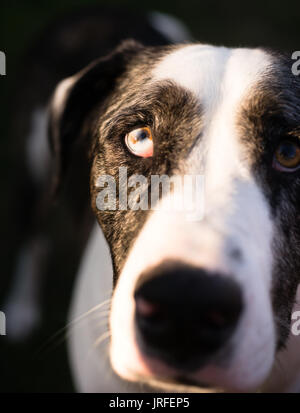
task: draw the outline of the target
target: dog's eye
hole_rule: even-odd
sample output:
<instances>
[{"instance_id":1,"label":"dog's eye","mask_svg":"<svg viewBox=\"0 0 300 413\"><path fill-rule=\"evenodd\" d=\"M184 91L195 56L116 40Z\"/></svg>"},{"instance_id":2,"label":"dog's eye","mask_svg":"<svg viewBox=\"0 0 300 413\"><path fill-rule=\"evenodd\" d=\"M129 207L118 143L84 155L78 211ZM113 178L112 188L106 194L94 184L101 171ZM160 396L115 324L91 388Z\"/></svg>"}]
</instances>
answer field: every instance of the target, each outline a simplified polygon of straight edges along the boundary
<instances>
[{"instance_id":1,"label":"dog's eye","mask_svg":"<svg viewBox=\"0 0 300 413\"><path fill-rule=\"evenodd\" d=\"M142 127L133 130L125 136L125 142L130 152L137 156L146 158L147 157L151 157L153 154L153 142L152 135L151 131L149 127Z\"/></svg>"},{"instance_id":2,"label":"dog's eye","mask_svg":"<svg viewBox=\"0 0 300 413\"><path fill-rule=\"evenodd\" d=\"M291 172L297 169L300 165L300 146L293 142L289 141L284 141L277 147L274 158L273 163L274 168L280 171L287 172Z\"/></svg>"}]
</instances>

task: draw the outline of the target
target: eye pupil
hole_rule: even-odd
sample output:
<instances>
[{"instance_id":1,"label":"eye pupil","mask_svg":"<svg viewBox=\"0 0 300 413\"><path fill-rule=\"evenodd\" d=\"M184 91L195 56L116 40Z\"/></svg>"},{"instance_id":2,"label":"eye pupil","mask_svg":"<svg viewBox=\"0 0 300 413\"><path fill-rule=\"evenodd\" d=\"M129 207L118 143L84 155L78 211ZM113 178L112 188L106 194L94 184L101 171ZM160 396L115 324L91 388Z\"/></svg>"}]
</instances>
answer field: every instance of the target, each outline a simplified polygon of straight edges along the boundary
<instances>
[{"instance_id":1,"label":"eye pupil","mask_svg":"<svg viewBox=\"0 0 300 413\"><path fill-rule=\"evenodd\" d=\"M138 140L136 141L141 141L147 138L148 138L148 133L147 131L142 129L142 130L139 131L136 138Z\"/></svg>"},{"instance_id":2,"label":"eye pupil","mask_svg":"<svg viewBox=\"0 0 300 413\"><path fill-rule=\"evenodd\" d=\"M145 126L140 128L135 129L128 133L125 137L125 142L130 152L137 156L146 158L147 157L151 157L153 154L153 142L151 130L150 128Z\"/></svg>"},{"instance_id":3,"label":"eye pupil","mask_svg":"<svg viewBox=\"0 0 300 413\"><path fill-rule=\"evenodd\" d=\"M285 143L280 146L279 151L280 156L288 160L290 160L294 158L296 156L297 152L295 145L289 143Z\"/></svg>"},{"instance_id":4,"label":"eye pupil","mask_svg":"<svg viewBox=\"0 0 300 413\"><path fill-rule=\"evenodd\" d=\"M294 170L300 166L300 146L293 142L285 141L280 144L277 149L275 153L274 161L273 166L277 169L281 171L286 171L286 172Z\"/></svg>"}]
</instances>

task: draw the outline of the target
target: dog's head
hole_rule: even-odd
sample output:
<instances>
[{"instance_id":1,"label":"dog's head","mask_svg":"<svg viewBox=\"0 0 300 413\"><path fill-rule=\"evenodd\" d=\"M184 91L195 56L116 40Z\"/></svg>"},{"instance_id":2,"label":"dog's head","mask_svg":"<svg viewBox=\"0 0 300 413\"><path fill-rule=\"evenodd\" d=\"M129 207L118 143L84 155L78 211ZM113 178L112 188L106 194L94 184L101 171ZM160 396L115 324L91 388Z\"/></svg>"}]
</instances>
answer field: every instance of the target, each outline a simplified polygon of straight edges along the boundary
<instances>
[{"instance_id":1,"label":"dog's head","mask_svg":"<svg viewBox=\"0 0 300 413\"><path fill-rule=\"evenodd\" d=\"M111 338L110 355L113 368L123 378L134 381L178 382L230 390L253 390L262 384L272 367L276 352L283 347L289 334L291 311L300 274L300 220L298 214L300 199L300 82L291 72L291 61L284 56L260 49L227 49L198 44L153 48L146 48L134 42L126 42L109 56L95 62L78 74L64 81L58 86L52 102L51 129L59 173L63 173L74 140L82 139L88 144L91 167L90 181L92 206L110 247L114 267L115 283L110 319ZM120 207L120 167L126 167L128 179L137 174L146 178L139 187L139 196L150 194L150 176L166 176L204 175L204 216L199 221L188 220L185 211L162 208L169 198L160 194L156 210L145 208ZM107 198L116 193L117 201L112 208L104 210L98 207L97 200L101 189L101 177L110 175L117 184L106 191ZM130 198L132 194L127 188L124 193Z\"/></svg>"}]
</instances>

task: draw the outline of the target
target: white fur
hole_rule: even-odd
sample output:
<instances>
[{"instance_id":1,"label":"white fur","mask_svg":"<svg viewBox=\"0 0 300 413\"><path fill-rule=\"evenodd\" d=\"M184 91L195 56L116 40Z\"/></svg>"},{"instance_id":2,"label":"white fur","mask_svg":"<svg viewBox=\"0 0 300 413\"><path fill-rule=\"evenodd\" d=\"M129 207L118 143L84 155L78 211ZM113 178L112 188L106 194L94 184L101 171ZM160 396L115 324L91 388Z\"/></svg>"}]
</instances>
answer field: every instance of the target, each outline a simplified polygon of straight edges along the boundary
<instances>
[{"instance_id":1,"label":"white fur","mask_svg":"<svg viewBox=\"0 0 300 413\"><path fill-rule=\"evenodd\" d=\"M97 318L101 324L104 316L97 314L82 317L87 311L103 302L112 292L112 270L109 250L100 228L95 223L95 227L88 242L75 287L69 319L70 323L69 332L69 351L72 370L76 388L81 392L125 392L129 391L137 392L146 390L139 383L131 384L119 379L112 371L108 358L108 339L98 347L93 346L98 337L107 331L105 325L99 326ZM280 364L276 364L271 375L264 388L265 391L300 391L300 377L296 377L300 369L297 337L291 337L287 348L280 356ZM167 385L152 381L151 384L160 389ZM183 389L178 387L177 391L200 391L200 389L187 388ZM106 310L108 306L103 306L99 311ZM300 296L298 292L298 302L300 302ZM168 389L175 390L171 385Z\"/></svg>"},{"instance_id":2,"label":"white fur","mask_svg":"<svg viewBox=\"0 0 300 413\"><path fill-rule=\"evenodd\" d=\"M106 303L95 311L93 309L103 303L112 295L112 278L113 274L109 249L102 232L97 223L95 223L80 266L70 309L68 342L70 362L76 389L80 392L149 392L158 387L162 388L161 383L151 382L151 389L141 383L130 383L123 380L115 374L111 367L109 359L109 340L105 339L101 344L95 346L96 340L108 331L108 315L103 314L110 306ZM179 386L177 391L196 391L196 389ZM164 389L174 390L172 385L163 384Z\"/></svg>"},{"instance_id":3,"label":"white fur","mask_svg":"<svg viewBox=\"0 0 300 413\"><path fill-rule=\"evenodd\" d=\"M139 274L147 268L173 257L233 277L242 287L245 304L245 309L232 340L234 345L232 355L227 361L226 367L214 362L192 375L193 379L230 389L251 390L259 388L267 377L274 362L275 346L273 317L270 298L272 257L271 253L272 225L269 215L268 205L255 181L243 156L242 148L235 126L236 114L243 99L266 74L271 63L267 55L260 50L216 48L204 45L182 47L165 58L153 71L153 82L169 79L191 91L204 107L205 119L203 137L186 162L180 166L182 173L205 173L205 218L197 223L188 222L183 212L164 212L163 207L151 214L131 250L114 292L110 320L111 335L110 352L112 366L119 376L136 383L136 387L131 387L134 391L139 390L139 382L147 380L164 389L164 385L149 369L150 363L157 376L161 374L172 376L175 372L158 361L148 360L141 355L134 339L134 304L133 291ZM70 343L72 362L78 388L82 391L126 391L128 385L115 377L108 365L105 352L91 347L96 336L89 322L85 328L72 330ZM82 264L72 309L72 318L82 313L103 300L103 292L107 285L111 289L110 281L112 276L110 264L99 252L104 249L108 258L109 252L102 236L95 229ZM291 381L280 387L282 376L271 375L266 383L265 389L284 391L299 388L295 371ZM288 373L299 358L294 349L292 362L282 359ZM229 253L236 247L240 248L243 257L241 261L235 260ZM288 344L296 349L295 339Z\"/></svg>"},{"instance_id":4,"label":"white fur","mask_svg":"<svg viewBox=\"0 0 300 413\"><path fill-rule=\"evenodd\" d=\"M217 385L246 389L256 385L258 380L264 379L273 362L274 342L273 321L269 295L269 281L264 275L270 275L270 240L271 230L263 199L255 187L243 188L240 182L239 197L230 199L236 205L236 211L221 208L215 211L216 215L196 224L186 221L184 215L179 213L155 212L145 226L130 254L117 286L113 301L111 317L111 329L112 333L111 352L113 367L123 378L134 379L138 375L151 376L134 342L134 307L133 291L139 274L147 268L157 265L165 259L178 259L212 271L219 271L236 279L243 288L246 304L246 310L236 334L234 355L229 368L223 370L217 366L211 365L209 370L204 373L200 372L196 375L202 382L209 378ZM241 265L228 257L229 250L238 244L244 255L244 261ZM249 191L257 204L256 215L253 216L247 196ZM248 232L248 224L252 224L252 234ZM213 378L214 372L218 370L218 376ZM245 211L245 206L248 201L248 207ZM265 347L266 352L260 350Z\"/></svg>"},{"instance_id":5,"label":"white fur","mask_svg":"<svg viewBox=\"0 0 300 413\"><path fill-rule=\"evenodd\" d=\"M111 304L106 302L112 296L112 283L113 273L109 249L99 225L95 223L80 266L75 287L70 310L68 343L71 366L76 388L79 392L128 392L149 391L139 383L133 384L125 382L113 372L110 364L108 347L109 341L106 337L108 330L108 311ZM100 307L94 311L95 307Z\"/></svg>"},{"instance_id":6,"label":"white fur","mask_svg":"<svg viewBox=\"0 0 300 413\"><path fill-rule=\"evenodd\" d=\"M206 269L218 271L236 279L242 287L245 304L245 310L233 340L234 346L233 355L226 369L213 363L193 375L198 381L242 390L255 388L264 380L272 367L275 347L273 319L270 297L271 279L271 251L272 227L269 215L268 205L244 161L236 130L235 116L244 96L268 69L270 62L266 54L259 50L233 50L202 45L184 47L166 57L153 71L153 81L169 79L192 92L204 107L205 121L201 145L195 148L188 161L181 167L185 173L199 173L204 170L206 184L205 197L205 219L197 225L187 223L184 214L154 212L148 221L131 251L115 291L111 316L111 359L115 371L123 377L132 380L140 376L152 376L148 367L154 363L141 355L134 340L134 288L140 272L169 258L179 259ZM243 255L242 264L237 264L233 258L229 258L231 249L239 247ZM158 366L160 370L167 372L168 368Z\"/></svg>"},{"instance_id":7,"label":"white fur","mask_svg":"<svg viewBox=\"0 0 300 413\"><path fill-rule=\"evenodd\" d=\"M80 75L75 75L61 81L56 87L52 102L52 109L54 112L55 117L59 117L65 105L66 100L68 96L68 94L72 87L75 83L79 76Z\"/></svg>"},{"instance_id":8,"label":"white fur","mask_svg":"<svg viewBox=\"0 0 300 413\"><path fill-rule=\"evenodd\" d=\"M69 333L69 351L75 384L77 389L82 392L106 392L115 391L122 386L114 376L109 365L107 349L108 340L106 340L96 349L94 345L98 337L99 337L107 331L107 318L103 314L110 306L104 305L95 312L85 317L81 317L96 306L110 298L112 291L112 268L108 246L100 229L97 223L94 228L84 254L77 278L77 282L75 286L75 292L73 296L69 319L70 324Z\"/></svg>"}]
</instances>

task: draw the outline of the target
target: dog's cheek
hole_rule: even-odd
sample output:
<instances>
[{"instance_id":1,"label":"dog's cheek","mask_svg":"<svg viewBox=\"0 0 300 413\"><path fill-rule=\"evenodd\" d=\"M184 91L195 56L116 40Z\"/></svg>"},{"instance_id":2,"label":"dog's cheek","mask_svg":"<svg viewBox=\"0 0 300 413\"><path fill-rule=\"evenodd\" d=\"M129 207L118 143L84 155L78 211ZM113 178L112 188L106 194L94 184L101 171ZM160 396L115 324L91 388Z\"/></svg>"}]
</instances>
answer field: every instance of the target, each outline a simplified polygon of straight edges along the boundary
<instances>
[{"instance_id":1,"label":"dog's cheek","mask_svg":"<svg viewBox=\"0 0 300 413\"><path fill-rule=\"evenodd\" d=\"M147 218L149 211L139 210L135 211L130 209L122 210L119 204L119 164L118 159L114 159L110 162L106 158L103 153L99 153L94 159L91 171L90 187L91 195L91 205L94 213L108 243L110 248L112 258L114 273L114 284L116 283L132 245L137 237ZM115 185L115 194L113 190L111 194L114 201L113 207L102 211L97 204L97 198L101 190L98 184L99 177L108 175L114 179ZM127 191L127 199L129 194Z\"/></svg>"}]
</instances>

